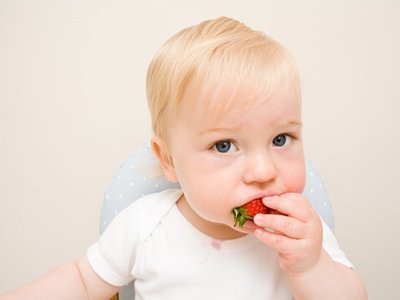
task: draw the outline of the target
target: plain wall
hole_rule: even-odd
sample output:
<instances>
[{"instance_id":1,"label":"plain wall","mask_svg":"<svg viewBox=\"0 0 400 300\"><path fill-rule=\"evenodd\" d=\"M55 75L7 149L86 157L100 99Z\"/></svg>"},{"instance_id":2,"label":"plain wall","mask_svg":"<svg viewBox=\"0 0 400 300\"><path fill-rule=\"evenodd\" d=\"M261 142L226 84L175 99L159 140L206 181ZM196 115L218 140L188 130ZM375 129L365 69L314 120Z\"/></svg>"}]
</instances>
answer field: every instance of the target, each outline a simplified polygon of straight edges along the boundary
<instances>
[{"instance_id":1,"label":"plain wall","mask_svg":"<svg viewBox=\"0 0 400 300\"><path fill-rule=\"evenodd\" d=\"M399 294L398 276L400 247L398 218L400 205L398 189L400 162L399 114L400 110L400 1L361 1L242 1L222 0L182 1L62 1L40 0L32 1L0 0L0 293L28 282L53 267L82 255L90 244L98 237L99 217L103 191L119 166L139 145L151 137L145 94L145 73L152 55L166 39L180 29L206 19L224 15L239 19L254 29L264 31L288 47L297 61L302 75L305 147L307 157L318 170L326 185L335 211L337 239L366 283L370 299L396 299Z\"/></svg>"}]
</instances>

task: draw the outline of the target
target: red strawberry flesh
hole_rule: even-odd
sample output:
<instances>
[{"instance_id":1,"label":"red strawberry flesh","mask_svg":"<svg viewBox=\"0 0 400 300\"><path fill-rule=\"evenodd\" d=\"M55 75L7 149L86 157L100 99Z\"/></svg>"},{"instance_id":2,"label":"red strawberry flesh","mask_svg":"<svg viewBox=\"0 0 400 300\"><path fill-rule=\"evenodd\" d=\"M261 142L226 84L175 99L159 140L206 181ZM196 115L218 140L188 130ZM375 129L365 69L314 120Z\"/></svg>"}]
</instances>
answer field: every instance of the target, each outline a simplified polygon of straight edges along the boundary
<instances>
[{"instance_id":1,"label":"red strawberry flesh","mask_svg":"<svg viewBox=\"0 0 400 300\"><path fill-rule=\"evenodd\" d=\"M261 199L255 199L239 207L237 207L233 209L234 219L234 226L238 225L241 229L247 220L252 220L255 215L260 213L263 214L267 214L269 210L263 203Z\"/></svg>"}]
</instances>

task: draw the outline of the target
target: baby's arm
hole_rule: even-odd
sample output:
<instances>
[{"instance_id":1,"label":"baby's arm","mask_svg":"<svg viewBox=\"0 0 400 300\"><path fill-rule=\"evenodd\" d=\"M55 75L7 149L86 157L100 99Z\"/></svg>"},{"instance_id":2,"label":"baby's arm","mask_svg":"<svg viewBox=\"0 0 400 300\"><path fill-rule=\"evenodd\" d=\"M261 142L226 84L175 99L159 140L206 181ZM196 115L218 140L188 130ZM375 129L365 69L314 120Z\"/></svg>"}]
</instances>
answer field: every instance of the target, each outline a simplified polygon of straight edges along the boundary
<instances>
[{"instance_id":1,"label":"baby's arm","mask_svg":"<svg viewBox=\"0 0 400 300\"><path fill-rule=\"evenodd\" d=\"M102 280L92 269L89 264L86 257L82 257L73 263L64 265L57 268L44 275L38 279L27 285L0 296L0 300L23 300L27 299L32 300L60 299L61 300L65 299L84 300L88 299L92 300L101 299L105 300L109 299L118 292L119 288L111 285Z\"/></svg>"},{"instance_id":2,"label":"baby's arm","mask_svg":"<svg viewBox=\"0 0 400 300\"><path fill-rule=\"evenodd\" d=\"M367 299L367 292L362 282L356 273L348 267L338 262L334 262L326 252L323 249L318 263L310 270L301 274L286 274L286 277L293 293L294 299L344 299L342 300L349 299L362 300Z\"/></svg>"},{"instance_id":3,"label":"baby's arm","mask_svg":"<svg viewBox=\"0 0 400 300\"><path fill-rule=\"evenodd\" d=\"M320 218L302 194L289 193L280 196L263 199L265 205L281 212L286 215L256 215L254 221L260 228L272 228L274 233L261 229L255 230L255 235L268 246L277 250L281 269L284 271L290 288L295 299L339 299L343 300L350 299L364 300L368 297L363 283L353 270L333 260L322 247L322 224Z\"/></svg>"}]
</instances>

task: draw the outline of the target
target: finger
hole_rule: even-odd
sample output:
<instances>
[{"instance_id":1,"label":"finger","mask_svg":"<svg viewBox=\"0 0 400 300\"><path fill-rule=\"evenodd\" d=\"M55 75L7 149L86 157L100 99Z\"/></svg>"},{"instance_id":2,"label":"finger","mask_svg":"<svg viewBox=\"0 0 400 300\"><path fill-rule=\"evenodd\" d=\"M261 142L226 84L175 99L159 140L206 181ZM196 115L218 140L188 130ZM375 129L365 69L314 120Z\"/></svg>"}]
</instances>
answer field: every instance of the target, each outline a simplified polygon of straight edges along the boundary
<instances>
[{"instance_id":1,"label":"finger","mask_svg":"<svg viewBox=\"0 0 400 300\"><path fill-rule=\"evenodd\" d=\"M257 239L258 239L263 243L269 247L274 249L279 252L284 254L289 253L294 253L296 249L297 245L300 241L301 240L292 239L284 235L273 233L270 232L262 229L256 229L254 233Z\"/></svg>"},{"instance_id":2,"label":"finger","mask_svg":"<svg viewBox=\"0 0 400 300\"><path fill-rule=\"evenodd\" d=\"M288 216L280 215L261 214L257 214L254 218L254 223L260 227L272 229L276 233L278 232L290 238L299 239L304 237L306 232L305 228L305 224L297 219Z\"/></svg>"},{"instance_id":3,"label":"finger","mask_svg":"<svg viewBox=\"0 0 400 300\"><path fill-rule=\"evenodd\" d=\"M284 195L263 198L263 204L270 208L277 210L281 213L299 220L305 222L309 221L315 213L312 207L306 198L300 194L289 193Z\"/></svg>"}]
</instances>

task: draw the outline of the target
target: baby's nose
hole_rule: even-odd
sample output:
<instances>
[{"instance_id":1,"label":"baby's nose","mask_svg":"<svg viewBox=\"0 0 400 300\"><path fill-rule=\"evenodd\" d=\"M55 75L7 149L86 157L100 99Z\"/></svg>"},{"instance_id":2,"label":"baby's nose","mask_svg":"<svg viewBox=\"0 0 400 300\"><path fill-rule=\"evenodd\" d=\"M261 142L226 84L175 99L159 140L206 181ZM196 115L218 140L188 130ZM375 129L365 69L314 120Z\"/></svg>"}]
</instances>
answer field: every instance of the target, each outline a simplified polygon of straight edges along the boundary
<instances>
[{"instance_id":1,"label":"baby's nose","mask_svg":"<svg viewBox=\"0 0 400 300\"><path fill-rule=\"evenodd\" d=\"M277 175L277 170L274 163L273 159L269 155L265 153L259 153L248 156L246 160L245 165L243 176L244 181L247 183L261 182L260 183L269 181L275 179Z\"/></svg>"}]
</instances>

